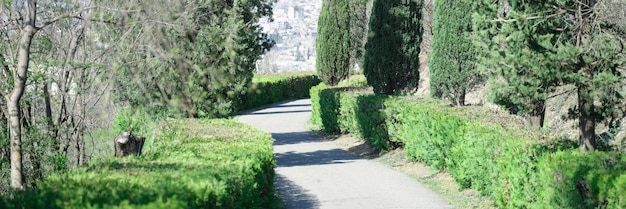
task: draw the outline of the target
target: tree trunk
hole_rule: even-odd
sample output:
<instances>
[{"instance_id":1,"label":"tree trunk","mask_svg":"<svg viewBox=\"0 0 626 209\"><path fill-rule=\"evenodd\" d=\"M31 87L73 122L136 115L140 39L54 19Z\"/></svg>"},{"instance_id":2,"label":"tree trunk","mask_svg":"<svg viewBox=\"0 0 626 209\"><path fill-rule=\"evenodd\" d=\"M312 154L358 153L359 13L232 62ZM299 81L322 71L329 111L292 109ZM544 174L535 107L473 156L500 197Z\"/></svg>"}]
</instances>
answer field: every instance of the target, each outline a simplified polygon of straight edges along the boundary
<instances>
[{"instance_id":1,"label":"tree trunk","mask_svg":"<svg viewBox=\"0 0 626 209\"><path fill-rule=\"evenodd\" d=\"M579 141L580 149L586 151L595 151L596 144L595 127L595 119L592 114L595 112L592 98L591 97L591 92L588 87L583 85L578 87L578 98L579 118L579 135L580 133Z\"/></svg>"},{"instance_id":2,"label":"tree trunk","mask_svg":"<svg viewBox=\"0 0 626 209\"><path fill-rule=\"evenodd\" d=\"M53 121L52 108L49 89L50 82L47 79L44 83L43 92L46 120L48 128L48 135L52 141L52 145L53 151L54 153L58 153L60 149L60 143L58 138L58 134L59 130L58 128Z\"/></svg>"},{"instance_id":3,"label":"tree trunk","mask_svg":"<svg viewBox=\"0 0 626 209\"><path fill-rule=\"evenodd\" d=\"M33 37L36 32L35 24L36 16L36 3L32 0L27 0L27 11L26 24L22 30L19 45L17 69L17 73L14 76L14 84L12 92L8 95L7 102L7 107L10 133L11 161L11 188L20 190L24 189L22 153L21 126L20 121L21 117L20 112L20 101L25 89L27 77L27 71L29 67L30 49Z\"/></svg>"},{"instance_id":4,"label":"tree trunk","mask_svg":"<svg viewBox=\"0 0 626 209\"><path fill-rule=\"evenodd\" d=\"M458 96L456 103L457 106L462 107L460 106L465 106L466 96L466 90L464 89L463 88Z\"/></svg>"},{"instance_id":5,"label":"tree trunk","mask_svg":"<svg viewBox=\"0 0 626 209\"><path fill-rule=\"evenodd\" d=\"M578 117L579 121L579 145L581 150L590 151L595 151L596 143L595 128L596 124L595 119L595 113L594 98L592 95L592 91L589 87L594 77L593 72L593 67L584 60L584 55L579 55L578 60L578 71L582 73L584 78L582 82L578 84L578 103L579 113ZM582 0L577 3L578 10L575 15L579 21L580 27L577 37L577 41L576 45L580 48L584 48L590 45L592 38L591 34L592 30L591 20L592 8L595 3L590 0Z\"/></svg>"},{"instance_id":6,"label":"tree trunk","mask_svg":"<svg viewBox=\"0 0 626 209\"><path fill-rule=\"evenodd\" d=\"M82 94L79 92L82 92L82 81L78 81L78 91L76 94L75 102L76 102L76 126L74 133L74 137L76 153L77 167L85 163L86 156L85 149L84 150L85 145L83 135L84 129L84 120L85 116L84 109L84 103ZM82 72L81 75L82 78Z\"/></svg>"},{"instance_id":7,"label":"tree trunk","mask_svg":"<svg viewBox=\"0 0 626 209\"><path fill-rule=\"evenodd\" d=\"M531 111L528 120L529 124L534 128L539 129L543 128L545 119L546 111L545 101L541 101L536 104L534 104L534 110Z\"/></svg>"},{"instance_id":8,"label":"tree trunk","mask_svg":"<svg viewBox=\"0 0 626 209\"><path fill-rule=\"evenodd\" d=\"M145 137L132 135L132 126L129 131L119 134L114 141L115 157L124 157L133 154L137 155L141 155L144 143L145 143Z\"/></svg>"}]
</instances>

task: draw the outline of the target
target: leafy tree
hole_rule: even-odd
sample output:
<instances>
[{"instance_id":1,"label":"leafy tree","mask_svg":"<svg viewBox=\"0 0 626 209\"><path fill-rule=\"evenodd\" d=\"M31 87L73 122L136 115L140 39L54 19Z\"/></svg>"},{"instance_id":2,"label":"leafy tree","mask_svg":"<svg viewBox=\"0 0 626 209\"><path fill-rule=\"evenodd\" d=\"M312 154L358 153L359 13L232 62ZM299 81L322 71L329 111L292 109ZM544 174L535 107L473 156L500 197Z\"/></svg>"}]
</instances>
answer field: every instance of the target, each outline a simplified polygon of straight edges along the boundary
<instances>
[{"instance_id":1,"label":"leafy tree","mask_svg":"<svg viewBox=\"0 0 626 209\"><path fill-rule=\"evenodd\" d=\"M138 106L160 106L174 112L178 111L188 117L206 116L211 117L226 116L235 111L240 96L245 92L252 79L255 63L259 56L270 48L272 43L258 24L260 18L271 16L273 0L239 1L241 0L215 1L189 0L187 1L167 1L136 3L135 7L141 8L136 12L125 16L126 25L122 31L131 31L136 35L127 37L124 42L129 44L116 46L115 50L127 56L117 62L119 66L117 87L120 93L117 99ZM119 5L122 9L128 4L120 1Z\"/></svg>"},{"instance_id":2,"label":"leafy tree","mask_svg":"<svg viewBox=\"0 0 626 209\"><path fill-rule=\"evenodd\" d=\"M422 18L422 1L391 0L375 0L373 4L372 12L369 25L369 37L365 47L364 64L364 73L367 78L368 84L373 86L375 94L396 94L413 92L418 88L419 76L419 57L421 38L423 31L421 22Z\"/></svg>"},{"instance_id":3,"label":"leafy tree","mask_svg":"<svg viewBox=\"0 0 626 209\"><path fill-rule=\"evenodd\" d=\"M484 55L487 66L498 70L505 81L496 86L496 102L535 114L542 114L545 107L545 101L557 86L571 86L578 98L576 106L570 108L570 115L578 120L580 137L579 143L582 150L595 150L596 144L595 128L597 123L613 115L622 98L623 76L621 69L625 60L623 51L625 30L616 21L615 15L610 8L617 5L614 1L574 0L552 0L548 1L513 1L485 7L490 9L482 12L475 17L477 27L484 29L479 33L480 45L485 50L493 52Z\"/></svg>"},{"instance_id":4,"label":"leafy tree","mask_svg":"<svg viewBox=\"0 0 626 209\"><path fill-rule=\"evenodd\" d=\"M85 1L26 1L3 1L0 5L2 29L0 33L0 78L0 121L0 139L6 139L0 145L0 177L0 193L8 192L8 188L21 189L27 186L36 186L36 182L50 173L62 171L88 162L91 154L85 143L90 131L107 128L115 114L111 114L111 109L101 108L114 106L108 97L113 85L118 97L117 104L127 103L138 106L179 108L190 115L223 115L231 112L234 104L250 82L256 58L271 45L256 23L262 17L270 16L273 0L183 1L137 1L133 0Z\"/></svg>"},{"instance_id":5,"label":"leafy tree","mask_svg":"<svg viewBox=\"0 0 626 209\"><path fill-rule=\"evenodd\" d=\"M318 32L316 42L317 57L316 58L316 67L321 80L325 83L333 86L337 84L348 77L351 63L350 50L350 44L351 40L350 33L349 2L345 0L324 0L318 21Z\"/></svg>"},{"instance_id":6,"label":"leafy tree","mask_svg":"<svg viewBox=\"0 0 626 209\"><path fill-rule=\"evenodd\" d=\"M472 19L470 15L473 11L473 1L461 0L436 0L434 8L432 50L429 61L431 94L436 97L449 99L458 106L465 106L465 95L484 81L484 77L478 70L475 63L477 62L475 49L471 39L472 27Z\"/></svg>"}]
</instances>

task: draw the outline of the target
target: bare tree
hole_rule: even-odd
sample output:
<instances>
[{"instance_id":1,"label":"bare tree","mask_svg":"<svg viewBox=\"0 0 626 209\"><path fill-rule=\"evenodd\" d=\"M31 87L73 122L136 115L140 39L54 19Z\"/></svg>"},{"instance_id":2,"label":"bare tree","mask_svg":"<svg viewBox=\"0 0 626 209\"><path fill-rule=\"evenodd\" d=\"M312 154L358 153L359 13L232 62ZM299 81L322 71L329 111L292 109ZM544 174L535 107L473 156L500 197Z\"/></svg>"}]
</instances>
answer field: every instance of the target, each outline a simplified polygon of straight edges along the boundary
<instances>
[{"instance_id":1,"label":"bare tree","mask_svg":"<svg viewBox=\"0 0 626 209\"><path fill-rule=\"evenodd\" d=\"M84 130L84 107L83 94L88 72L89 64L78 62L78 58L87 63L90 58L77 56L81 43L85 43L85 22L92 21L86 16L91 8L88 1L69 1L65 2L26 0L27 1L4 2L0 13L3 29L0 34L3 41L0 47L0 59L3 67L2 76L13 82L7 83L8 89L0 89L6 102L6 111L2 111L7 117L10 135L11 187L15 189L23 189L25 182L24 153L28 158L30 166L33 186L36 179L43 178L43 156L48 151L59 152L61 142L67 144L71 143L60 138L72 139L75 143L77 164L84 163L83 142L80 138ZM40 127L37 123L45 120L46 128ZM29 135L27 144L23 144L26 131ZM34 134L41 128L48 134ZM23 99L25 92L28 99L24 105ZM69 134L71 137L61 137L60 134ZM52 150L47 146L52 139ZM59 132L64 129L70 131L63 133ZM65 33L69 27L70 34ZM66 39L70 43L63 43Z\"/></svg>"}]
</instances>

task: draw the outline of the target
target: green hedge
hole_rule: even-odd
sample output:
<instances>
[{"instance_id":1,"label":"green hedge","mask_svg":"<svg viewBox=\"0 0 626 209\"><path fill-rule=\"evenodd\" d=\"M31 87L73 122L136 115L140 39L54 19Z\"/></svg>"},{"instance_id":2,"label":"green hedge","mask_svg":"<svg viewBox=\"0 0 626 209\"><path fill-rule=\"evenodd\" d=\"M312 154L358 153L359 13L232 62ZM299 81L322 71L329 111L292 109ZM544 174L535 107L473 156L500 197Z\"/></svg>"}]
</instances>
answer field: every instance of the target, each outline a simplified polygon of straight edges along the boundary
<instances>
[{"instance_id":1,"label":"green hedge","mask_svg":"<svg viewBox=\"0 0 626 209\"><path fill-rule=\"evenodd\" d=\"M607 153L578 153L573 149L577 142L553 137L546 133L526 130L518 125L519 121L513 117L478 107L451 107L442 101L430 99L416 99L412 97L391 97L375 96L362 90L348 87L328 87L320 84L311 90L313 105L312 122L327 131L337 133L351 133L367 139L370 143L382 149L392 148L396 145L402 145L408 158L449 172L461 187L474 189L491 198L498 207L505 208L583 208L596 207L623 208L625 199L626 178L623 174L626 166L623 155ZM586 193L577 193L575 188L580 180L585 182Z\"/></svg>"},{"instance_id":2,"label":"green hedge","mask_svg":"<svg viewBox=\"0 0 626 209\"><path fill-rule=\"evenodd\" d=\"M52 175L38 184L39 189L13 193L14 198L4 197L0 203L0 208L277 208L277 200L273 191L274 163L271 145L273 141L269 135L242 124L228 120L195 120L190 119L171 122L163 127L161 133L154 141L147 143L144 155L140 157L132 157L93 163L85 167L78 168L68 173Z\"/></svg>"},{"instance_id":3,"label":"green hedge","mask_svg":"<svg viewBox=\"0 0 626 209\"><path fill-rule=\"evenodd\" d=\"M243 97L239 110L247 110L282 101L292 99L309 98L309 89L322 81L313 73L293 73L291 74L269 75L256 76L253 80L253 84L248 93Z\"/></svg>"},{"instance_id":4,"label":"green hedge","mask_svg":"<svg viewBox=\"0 0 626 209\"><path fill-rule=\"evenodd\" d=\"M379 149L389 149L396 145L388 140L387 131L385 124L385 114L381 111L383 108L383 101L389 96L376 96L362 92L366 88L360 87L342 87L330 88L323 84L311 88L312 112L311 122L329 133L349 133L358 137L367 139L370 144ZM353 83L360 83L358 80Z\"/></svg>"},{"instance_id":5,"label":"green hedge","mask_svg":"<svg viewBox=\"0 0 626 209\"><path fill-rule=\"evenodd\" d=\"M538 201L533 205L537 208L626 208L626 155L622 154L597 152L593 153L573 152L560 152L543 157L539 162L539 187L541 192L538 196Z\"/></svg>"}]
</instances>

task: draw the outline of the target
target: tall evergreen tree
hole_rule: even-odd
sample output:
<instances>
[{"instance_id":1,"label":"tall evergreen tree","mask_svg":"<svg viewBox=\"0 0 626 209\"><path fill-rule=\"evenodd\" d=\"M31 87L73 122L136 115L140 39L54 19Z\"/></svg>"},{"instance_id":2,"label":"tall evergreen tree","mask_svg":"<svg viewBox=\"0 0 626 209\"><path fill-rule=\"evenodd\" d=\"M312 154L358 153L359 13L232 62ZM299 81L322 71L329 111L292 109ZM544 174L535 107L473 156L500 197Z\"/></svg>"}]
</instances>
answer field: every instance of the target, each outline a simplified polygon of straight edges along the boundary
<instances>
[{"instance_id":1,"label":"tall evergreen tree","mask_svg":"<svg viewBox=\"0 0 626 209\"><path fill-rule=\"evenodd\" d=\"M378 94L397 94L414 92L418 88L419 78L419 58L421 39L423 31L422 24L422 12L423 0L374 0L369 26L370 31L365 53L364 58L364 73L367 78L368 83L374 88L374 92Z\"/></svg>"},{"instance_id":2,"label":"tall evergreen tree","mask_svg":"<svg viewBox=\"0 0 626 209\"><path fill-rule=\"evenodd\" d=\"M368 24L371 10L371 6L372 0L348 0L349 4L349 13L348 13L350 20L349 24L350 26L350 62L351 68L356 64L363 65L362 60L365 50L365 45L367 41L368 31Z\"/></svg>"},{"instance_id":3,"label":"tall evergreen tree","mask_svg":"<svg viewBox=\"0 0 626 209\"><path fill-rule=\"evenodd\" d=\"M318 21L318 33L316 41L316 47L317 53L316 62L316 66L318 74L324 83L334 86L349 76L350 62L350 39L349 8L348 1L344 0L324 0Z\"/></svg>"},{"instance_id":4,"label":"tall evergreen tree","mask_svg":"<svg viewBox=\"0 0 626 209\"><path fill-rule=\"evenodd\" d=\"M473 11L473 1L467 0L435 0L433 27L432 50L429 61L431 94L436 97L448 99L458 106L465 106L465 95L484 81L484 76L480 73L476 67L476 53L471 39L472 27L472 19L470 15Z\"/></svg>"},{"instance_id":5,"label":"tall evergreen tree","mask_svg":"<svg viewBox=\"0 0 626 209\"><path fill-rule=\"evenodd\" d=\"M613 14L607 12L614 1L606 0L554 0L525 2L519 0L498 6L484 7L492 9L476 16L475 22L482 30L478 39L484 40L480 45L486 51L492 51L485 56L486 66L498 69L505 81L496 86L496 101L530 112L537 108L545 108L545 101L556 86L569 85L578 96L576 105L570 109L571 117L578 119L580 138L579 142L582 150L595 150L596 144L595 131L596 123L612 116L617 106L621 103L622 97L620 92L623 88L623 75L619 68L624 65L624 29L615 24ZM539 105L531 103L539 101Z\"/></svg>"}]
</instances>

